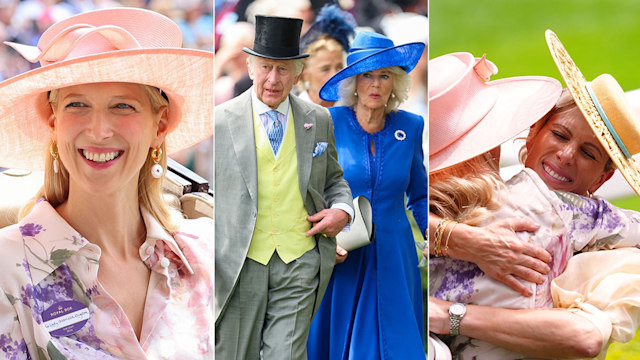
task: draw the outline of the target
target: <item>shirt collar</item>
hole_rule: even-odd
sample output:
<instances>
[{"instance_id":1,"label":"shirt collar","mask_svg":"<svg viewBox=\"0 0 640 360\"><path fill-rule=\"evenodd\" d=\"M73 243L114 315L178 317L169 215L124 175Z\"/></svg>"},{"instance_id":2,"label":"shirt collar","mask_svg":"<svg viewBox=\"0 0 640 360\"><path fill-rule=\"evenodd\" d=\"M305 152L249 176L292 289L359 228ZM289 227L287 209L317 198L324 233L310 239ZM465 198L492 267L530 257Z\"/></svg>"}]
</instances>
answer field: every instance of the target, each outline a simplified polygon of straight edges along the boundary
<instances>
[{"instance_id":1,"label":"shirt collar","mask_svg":"<svg viewBox=\"0 0 640 360\"><path fill-rule=\"evenodd\" d=\"M17 224L23 239L25 250L25 256L33 283L36 284L40 282L81 249L90 243L65 221L46 200L41 199L34 206L31 212ZM183 264L184 268L192 274L192 269L176 241L145 208L141 207L141 212L147 231L147 238L140 248L140 255L143 261L148 257L145 250L151 246L155 248L158 240L164 242L166 248L170 249Z\"/></svg>"},{"instance_id":2,"label":"shirt collar","mask_svg":"<svg viewBox=\"0 0 640 360\"><path fill-rule=\"evenodd\" d=\"M90 242L84 238L64 220L46 200L40 199L34 206L31 212L18 223L19 229L22 236L25 248L25 259L29 267L30 274L34 284L38 283L54 271L69 258Z\"/></svg>"},{"instance_id":3,"label":"shirt collar","mask_svg":"<svg viewBox=\"0 0 640 360\"><path fill-rule=\"evenodd\" d=\"M152 214L145 208L141 206L140 209L146 227L147 235L145 242L142 245L139 250L142 261L146 261L149 257L146 249L150 247L155 248L157 241L159 240L164 242L165 246L169 248L177 257L181 261L183 266L192 275L194 272L188 261L174 238L174 236L178 236L179 233L173 236L169 234Z\"/></svg>"},{"instance_id":4,"label":"shirt collar","mask_svg":"<svg viewBox=\"0 0 640 360\"><path fill-rule=\"evenodd\" d=\"M253 86L251 91L252 103L255 110L258 115L261 115L273 109L268 106L258 99L256 92L255 86ZM289 101L289 96L287 96L283 102L279 104L278 108L274 110L276 110L282 114L283 114L285 119L288 117Z\"/></svg>"}]
</instances>

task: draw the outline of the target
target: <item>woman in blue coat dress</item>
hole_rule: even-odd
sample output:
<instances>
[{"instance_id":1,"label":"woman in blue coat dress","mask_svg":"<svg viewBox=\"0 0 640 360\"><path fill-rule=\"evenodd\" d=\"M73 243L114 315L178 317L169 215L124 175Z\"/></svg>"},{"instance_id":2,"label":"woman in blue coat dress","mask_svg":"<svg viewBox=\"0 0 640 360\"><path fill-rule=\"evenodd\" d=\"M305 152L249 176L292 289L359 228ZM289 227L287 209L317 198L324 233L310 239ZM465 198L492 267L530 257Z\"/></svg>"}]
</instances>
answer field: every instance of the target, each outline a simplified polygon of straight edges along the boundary
<instances>
[{"instance_id":1,"label":"woman in blue coat dress","mask_svg":"<svg viewBox=\"0 0 640 360\"><path fill-rule=\"evenodd\" d=\"M422 138L424 122L421 116L396 109L407 98L410 82L408 74L418 62L425 44L415 43L395 46L391 40L380 34L362 31L356 36L347 58L347 67L332 77L321 89L320 96L327 101L340 100L344 106L329 108L334 124L338 158L354 197L362 195L369 199L372 205L375 228L375 241L369 245L350 251L344 262L337 264L319 310L313 321L308 343L308 359L425 359L422 296L418 257L410 224L405 211L405 204L411 210L422 232L427 228L428 215L427 176L423 163Z\"/></svg>"}]
</instances>

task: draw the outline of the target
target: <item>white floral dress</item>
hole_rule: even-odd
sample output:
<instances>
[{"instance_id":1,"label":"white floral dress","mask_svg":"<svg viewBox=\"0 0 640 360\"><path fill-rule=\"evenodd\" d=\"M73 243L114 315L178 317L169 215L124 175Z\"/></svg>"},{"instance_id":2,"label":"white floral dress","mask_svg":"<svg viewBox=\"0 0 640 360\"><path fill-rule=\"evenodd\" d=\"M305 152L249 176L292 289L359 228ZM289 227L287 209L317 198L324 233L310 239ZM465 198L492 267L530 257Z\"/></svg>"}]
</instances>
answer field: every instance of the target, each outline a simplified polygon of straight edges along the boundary
<instances>
[{"instance_id":1,"label":"white floral dress","mask_svg":"<svg viewBox=\"0 0 640 360\"><path fill-rule=\"evenodd\" d=\"M515 309L554 307L551 290L552 281L563 273L574 252L629 247L633 247L640 243L640 214L634 211L617 208L604 200L595 198L591 199L570 193L550 191L534 171L525 169L506 182L506 190L500 193L501 208L495 211L492 218L479 225L486 225L498 220L515 217L529 218L541 226L535 234L519 233L521 240L533 243L547 250L552 255L551 268L541 285L522 281L532 292L534 296L526 297L486 275L474 263L443 257L431 257L429 263L429 295L448 301ZM497 359L532 359L498 347L483 341L458 335L450 344L454 359L492 360Z\"/></svg>"},{"instance_id":2,"label":"white floral dress","mask_svg":"<svg viewBox=\"0 0 640 360\"><path fill-rule=\"evenodd\" d=\"M41 200L28 215L17 224L0 229L0 247L3 255L0 267L0 358L15 359L212 359L213 338L210 332L213 322L212 250L213 224L211 219L184 220L177 233L170 236L145 209L141 208L148 236L139 251L141 259L151 271L144 312L141 336L139 342L123 310L98 282L97 275L101 251L98 246L87 241L58 215L48 202Z\"/></svg>"}]
</instances>

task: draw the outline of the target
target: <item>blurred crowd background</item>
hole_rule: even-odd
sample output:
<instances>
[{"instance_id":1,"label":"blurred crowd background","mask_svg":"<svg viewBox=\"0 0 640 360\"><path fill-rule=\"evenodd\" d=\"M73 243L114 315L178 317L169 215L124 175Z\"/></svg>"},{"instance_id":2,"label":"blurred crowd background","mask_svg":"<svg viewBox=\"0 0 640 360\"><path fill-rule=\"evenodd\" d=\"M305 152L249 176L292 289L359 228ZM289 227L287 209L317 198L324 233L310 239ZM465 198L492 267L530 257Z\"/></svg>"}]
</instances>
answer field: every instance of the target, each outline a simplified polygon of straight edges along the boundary
<instances>
[{"instance_id":1,"label":"blurred crowd background","mask_svg":"<svg viewBox=\"0 0 640 360\"><path fill-rule=\"evenodd\" d=\"M145 8L159 12L173 19L181 28L183 35L183 47L213 51L214 44L212 31L213 27L213 5L211 0L41 0L0 0L0 40L32 45L36 45L41 33L54 23L77 13L103 8L125 6ZM0 46L0 81L39 66L27 62L12 49L6 46Z\"/></svg>"}]
</instances>

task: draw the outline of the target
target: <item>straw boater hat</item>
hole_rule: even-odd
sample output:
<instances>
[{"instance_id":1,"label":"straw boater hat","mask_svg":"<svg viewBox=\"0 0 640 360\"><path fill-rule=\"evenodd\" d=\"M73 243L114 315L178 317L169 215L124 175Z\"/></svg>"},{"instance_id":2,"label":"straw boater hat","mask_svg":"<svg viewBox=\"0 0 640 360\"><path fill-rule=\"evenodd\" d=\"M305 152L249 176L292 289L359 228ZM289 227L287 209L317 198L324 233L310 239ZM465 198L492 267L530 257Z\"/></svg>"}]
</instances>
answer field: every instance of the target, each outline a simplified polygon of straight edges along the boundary
<instances>
[{"instance_id":1,"label":"straw boater hat","mask_svg":"<svg viewBox=\"0 0 640 360\"><path fill-rule=\"evenodd\" d=\"M0 83L0 166L36 170L44 168L44 158L51 131L46 122L52 114L47 95L49 90L80 84L107 82L124 82L145 84L159 88L169 99L169 133L166 138L167 151L171 153L197 143L213 134L212 110L213 106L213 53L181 48L182 36L178 26L169 18L151 11L134 8L112 8L78 14L54 24L42 34L37 46L7 43L31 62L40 61L41 67L14 77Z\"/></svg>"},{"instance_id":2,"label":"straw boater hat","mask_svg":"<svg viewBox=\"0 0 640 360\"><path fill-rule=\"evenodd\" d=\"M489 151L525 130L545 115L554 107L562 89L561 84L553 78L540 76L522 76L490 81L490 76L497 73L498 68L484 57L478 59L469 53L453 53L440 56L429 61L429 163L431 172L441 170Z\"/></svg>"},{"instance_id":3,"label":"straw boater hat","mask_svg":"<svg viewBox=\"0 0 640 360\"><path fill-rule=\"evenodd\" d=\"M602 74L589 83L575 64L558 38L551 30L547 30L545 35L552 57L577 105L596 136L616 166L637 194L640 195L640 168L632 156L640 152L640 123L636 118L623 90L614 78L608 74Z\"/></svg>"},{"instance_id":4,"label":"straw boater hat","mask_svg":"<svg viewBox=\"0 0 640 360\"><path fill-rule=\"evenodd\" d=\"M419 60L425 47L425 43L417 42L395 46L392 40L385 36L377 33L366 31L361 31L355 37L347 56L347 66L334 75L324 84L319 93L321 98L326 101L338 101L340 97L339 94L339 85L341 81L352 76L377 69L394 66L400 66L407 74L415 67Z\"/></svg>"}]
</instances>

